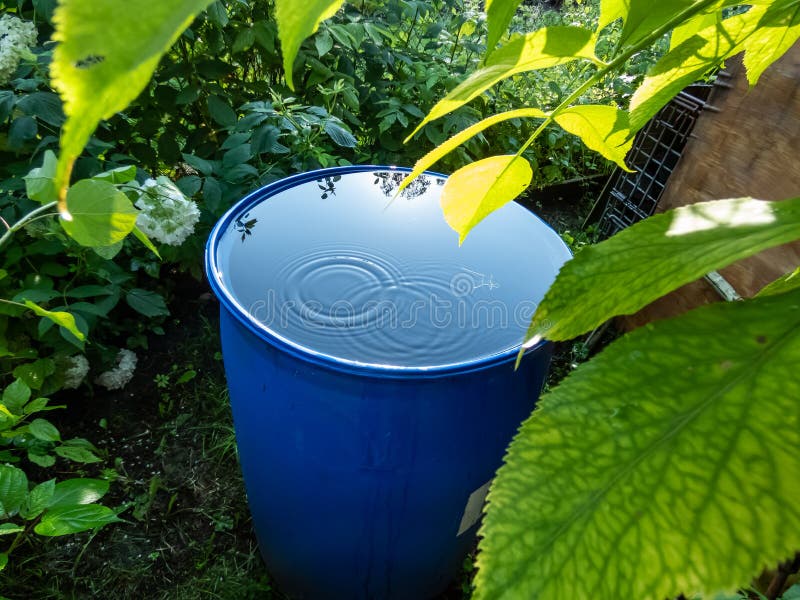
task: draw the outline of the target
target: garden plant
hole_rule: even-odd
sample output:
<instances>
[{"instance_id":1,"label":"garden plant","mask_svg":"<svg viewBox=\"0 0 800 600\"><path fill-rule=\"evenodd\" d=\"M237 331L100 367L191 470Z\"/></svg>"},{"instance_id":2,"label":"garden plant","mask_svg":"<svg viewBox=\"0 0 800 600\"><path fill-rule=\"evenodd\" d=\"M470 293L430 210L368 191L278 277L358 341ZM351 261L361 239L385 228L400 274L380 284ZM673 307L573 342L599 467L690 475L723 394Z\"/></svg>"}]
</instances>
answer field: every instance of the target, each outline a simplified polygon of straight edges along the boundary
<instances>
[{"instance_id":1,"label":"garden plant","mask_svg":"<svg viewBox=\"0 0 800 600\"><path fill-rule=\"evenodd\" d=\"M794 366L800 354L800 296L797 270L766 287L754 299L705 307L637 330L616 341L547 394L516 436L489 494L478 559L476 598L660 598L699 593L711 595L744 586L767 565L790 559L800 547L800 509L795 501L800 491L800 381ZM752 2L743 12L724 0L673 0L660 3L602 0L596 28L553 26L516 36L495 49L520 1L487 1L488 39L484 63L434 106L415 131L479 96L499 81L521 73L579 60L589 67L558 106L547 112L533 106L493 115L455 135L418 161L409 181L454 148L494 124L512 118L538 119L541 123L513 155L492 156L472 163L451 174L442 193L443 215L462 241L485 216L519 195L532 182L532 167L522 155L552 121L622 168L635 133L682 88L706 76L741 51L751 84L800 37L800 5L794 0ZM599 326L615 315L630 314L677 287L758 251L800 238L800 197L772 203L745 197L696 204L652 217L595 246L587 247L565 266L534 315L525 346L542 339L567 340ZM582 102L586 92L671 31L670 49L652 66L626 106ZM287 69L293 64L293 39L312 33L312 26L342 3L325 1L302 18L303 28L277 10ZM608 35L613 43L599 44Z\"/></svg>"},{"instance_id":2,"label":"garden plant","mask_svg":"<svg viewBox=\"0 0 800 600\"><path fill-rule=\"evenodd\" d=\"M0 211L5 227L0 243L0 353L4 389L0 413L0 542L0 569L31 532L45 537L79 532L121 521L123 510L100 505L110 479L61 476L70 466L100 463L105 454L83 437L64 439L44 412L58 407L47 396L91 385L120 390L130 379L150 334L163 334L174 273L198 276L204 233L231 203L256 186L301 170L354 163L412 163L417 174L437 163L455 171L444 188L443 214L461 242L483 218L530 187L624 165L634 135L672 96L742 52L751 84L800 37L800 4L795 0L757 0L745 6L723 0L608 0L568 3L563 13L537 13L517 0L487 0L484 15L477 3L465 1L250 2L129 0L123 8L111 0L6 0L0 20ZM800 550L800 382L795 365L800 355L800 277L796 270L745 301L708 306L625 334L551 390L520 430L490 491L478 556L474 598L663 598L732 592ZM600 244L585 247L566 265L536 312L525 342L569 340L734 260L800 238L800 198L771 202L739 197L697 204L652 217Z\"/></svg>"}]
</instances>

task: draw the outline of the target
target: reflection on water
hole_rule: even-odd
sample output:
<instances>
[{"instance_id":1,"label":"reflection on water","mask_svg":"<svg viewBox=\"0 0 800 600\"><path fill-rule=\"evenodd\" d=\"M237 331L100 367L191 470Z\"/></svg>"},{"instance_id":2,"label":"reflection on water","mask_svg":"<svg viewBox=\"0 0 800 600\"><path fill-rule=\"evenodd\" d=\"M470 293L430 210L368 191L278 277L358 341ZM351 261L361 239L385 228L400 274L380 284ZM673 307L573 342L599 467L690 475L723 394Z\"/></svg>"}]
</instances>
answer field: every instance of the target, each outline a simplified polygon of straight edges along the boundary
<instances>
[{"instance_id":1,"label":"reflection on water","mask_svg":"<svg viewBox=\"0 0 800 600\"><path fill-rule=\"evenodd\" d=\"M286 340L323 354L364 363L416 367L444 365L467 361L512 349L519 344L537 304L569 254L557 235L520 206L511 202L484 221L459 248L458 237L443 220L438 202L445 179L424 175L403 192L415 201L387 203L405 176L405 172L367 171L307 181L273 195L237 217L222 238L217 252L223 283L254 322ZM259 235L250 233L258 223Z\"/></svg>"},{"instance_id":2,"label":"reflection on water","mask_svg":"<svg viewBox=\"0 0 800 600\"><path fill-rule=\"evenodd\" d=\"M328 199L329 196L335 196L335 184L341 179L341 175L337 175L330 177L326 177L316 180L318 186L321 191L322 189L321 199L324 200Z\"/></svg>"},{"instance_id":3,"label":"reflection on water","mask_svg":"<svg viewBox=\"0 0 800 600\"><path fill-rule=\"evenodd\" d=\"M373 172L375 179L373 183L380 189L384 196L388 197L392 197L408 173L393 171L385 171L381 172ZM401 197L409 199L416 198L426 193L433 180L440 186L444 185L446 179L442 178L433 178L427 175L420 175L411 182L400 194Z\"/></svg>"},{"instance_id":4,"label":"reflection on water","mask_svg":"<svg viewBox=\"0 0 800 600\"><path fill-rule=\"evenodd\" d=\"M233 226L235 231L241 234L241 241L244 242L247 237L252 235L252 231L258 220L254 218L249 218L250 213L246 212L235 219Z\"/></svg>"}]
</instances>

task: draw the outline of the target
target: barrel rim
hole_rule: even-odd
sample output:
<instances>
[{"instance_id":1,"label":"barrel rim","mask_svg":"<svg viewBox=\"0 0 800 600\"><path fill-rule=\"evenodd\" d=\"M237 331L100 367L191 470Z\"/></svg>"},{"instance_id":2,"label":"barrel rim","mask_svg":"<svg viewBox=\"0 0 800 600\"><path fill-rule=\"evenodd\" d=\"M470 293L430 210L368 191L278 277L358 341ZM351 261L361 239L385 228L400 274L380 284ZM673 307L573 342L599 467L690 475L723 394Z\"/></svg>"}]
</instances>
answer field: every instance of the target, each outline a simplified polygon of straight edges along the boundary
<instances>
[{"instance_id":1,"label":"barrel rim","mask_svg":"<svg viewBox=\"0 0 800 600\"><path fill-rule=\"evenodd\" d=\"M251 192L231 207L217 222L210 233L206 244L204 261L206 276L214 294L223 306L237 321L258 338L278 349L313 364L351 373L391 378L408 378L437 377L486 369L505 363L514 362L523 344L518 344L507 350L479 357L473 360L430 366L402 366L360 362L323 353L288 339L250 317L245 309L239 304L223 282L218 264L218 249L221 236L239 215L246 212L257 204L281 192L306 182L329 176L374 171L412 172L412 168L393 166L371 165L353 165L313 170L289 176L268 184ZM523 355L532 354L552 343L543 339L525 350ZM432 171L423 171L425 175L447 179L447 175ZM527 211L557 235L554 229L531 211Z\"/></svg>"}]
</instances>

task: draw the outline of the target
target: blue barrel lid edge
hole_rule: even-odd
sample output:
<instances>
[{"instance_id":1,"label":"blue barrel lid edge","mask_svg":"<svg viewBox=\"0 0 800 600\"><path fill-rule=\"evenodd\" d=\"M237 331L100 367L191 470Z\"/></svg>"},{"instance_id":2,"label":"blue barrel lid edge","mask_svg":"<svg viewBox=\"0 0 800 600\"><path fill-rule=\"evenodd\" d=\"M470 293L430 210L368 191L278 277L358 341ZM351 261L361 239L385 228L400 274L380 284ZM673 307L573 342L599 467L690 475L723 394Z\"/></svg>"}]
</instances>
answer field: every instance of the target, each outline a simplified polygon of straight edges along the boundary
<instances>
[{"instance_id":1,"label":"blue barrel lid edge","mask_svg":"<svg viewBox=\"0 0 800 600\"><path fill-rule=\"evenodd\" d=\"M324 177L369 171L390 171L411 173L412 169L405 167L373 165L354 165L314 170L286 177L253 191L231 207L219 220L213 228L206 243L204 264L207 278L214 293L224 308L242 325L261 340L300 359L319 366L349 373L384 378L414 378L441 377L490 368L503 363L513 363L521 347L521 343L510 350L481 357L471 361L428 367L412 366L408 367L366 363L330 356L289 340L253 320L237 302L222 281L217 263L217 248L220 236L239 215L264 200L294 186ZM525 350L525 354L532 353L552 343L543 339L536 344ZM444 178L449 176L437 172L425 171L426 175ZM531 211L532 215L553 231L551 227Z\"/></svg>"}]
</instances>

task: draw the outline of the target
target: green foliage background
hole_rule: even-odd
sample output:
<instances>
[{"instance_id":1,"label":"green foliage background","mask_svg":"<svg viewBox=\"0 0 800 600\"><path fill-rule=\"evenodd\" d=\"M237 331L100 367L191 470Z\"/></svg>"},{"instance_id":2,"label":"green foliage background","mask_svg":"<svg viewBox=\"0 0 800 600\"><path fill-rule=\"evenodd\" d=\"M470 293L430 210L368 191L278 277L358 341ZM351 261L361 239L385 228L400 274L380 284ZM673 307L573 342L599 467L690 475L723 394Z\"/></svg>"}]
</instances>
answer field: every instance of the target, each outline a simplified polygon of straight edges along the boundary
<instances>
[{"instance_id":1,"label":"green foliage background","mask_svg":"<svg viewBox=\"0 0 800 600\"><path fill-rule=\"evenodd\" d=\"M355 163L410 163L456 170L444 189L444 216L463 239L480 220L528 186L606 170L610 160L622 167L634 133L675 93L742 51L751 83L800 36L800 12L796 0L758 0L745 12L726 0L611 1L571 3L559 17L520 6L519 0L489 1L487 22L474 1L408 0L294 3L175 1L148 14L145 0L132 1L151 37L138 38L132 25L120 39L105 39L99 32L116 18L113 1L101 0L93 11L71 0L19 0L2 6L40 26L40 42L0 95L0 213L9 224L37 215L5 245L0 273L4 375L8 461L47 456L87 462L94 449L86 440L61 442L57 427L32 415L48 406L30 390L51 393L61 388L59 361L78 351L107 364L117 345L147 347L146 332L168 315L169 272L185 271L199 278L199 257L207 229L231 203L261 184L300 170ZM491 492L477 579L477 597L659 597L715 592L743 585L761 567L785 558L800 545L798 407L796 274L791 274L751 301L702 309L623 337L547 396L516 437ZM703 272L797 237L796 199L775 205L742 198L699 205L633 227L622 236L580 253L562 273L536 314L528 336L564 339L640 306ZM201 225L192 239L178 248L157 248L135 229L129 185L154 175L167 175L202 207ZM33 520L40 535L55 535L111 523L117 516L92 502L65 507L54 502L56 484L29 485L24 470L6 465L0 476L6 516ZM58 204L61 219L39 220L37 212ZM619 273L641 274L641 285L623 286ZM17 534L11 550L26 530L8 522L2 532ZM30 438L49 446L31 453ZM603 289L603 302L594 302L594 289ZM674 249L668 258L652 248ZM96 106L88 98L102 89Z\"/></svg>"}]
</instances>

